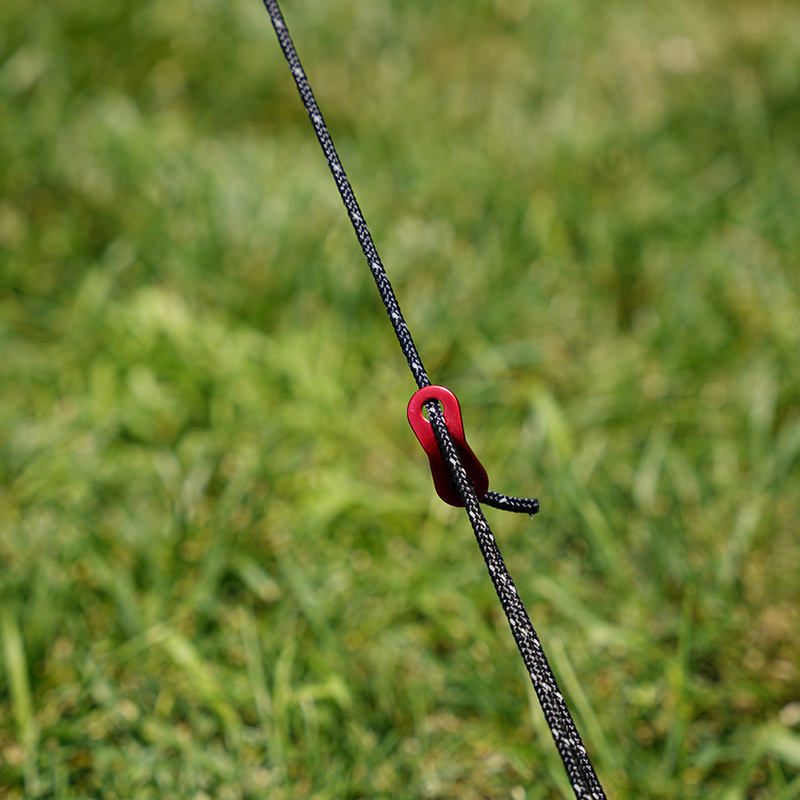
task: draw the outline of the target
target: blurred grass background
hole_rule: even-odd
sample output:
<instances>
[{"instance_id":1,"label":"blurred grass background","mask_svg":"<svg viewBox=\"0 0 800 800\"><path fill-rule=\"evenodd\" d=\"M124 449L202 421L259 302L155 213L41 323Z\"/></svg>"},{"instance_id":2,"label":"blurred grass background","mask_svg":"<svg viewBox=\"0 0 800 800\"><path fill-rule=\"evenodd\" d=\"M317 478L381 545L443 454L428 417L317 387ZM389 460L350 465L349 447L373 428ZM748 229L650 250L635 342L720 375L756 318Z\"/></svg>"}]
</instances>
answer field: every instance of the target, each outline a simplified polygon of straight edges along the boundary
<instances>
[{"instance_id":1,"label":"blurred grass background","mask_svg":"<svg viewBox=\"0 0 800 800\"><path fill-rule=\"evenodd\" d=\"M571 795L463 512L441 505L405 416L411 381L264 11L258 1L148 0L133 4L79 0L40 4L6 0L0 9L0 795L11 798L553 798ZM489 518L611 798L800 798L800 540L800 223L800 5L789 0L636 2L632 0L284 1L284 13L431 377L459 394L470 439L497 490L540 497L543 512L533 521L490 511Z\"/></svg>"}]
</instances>

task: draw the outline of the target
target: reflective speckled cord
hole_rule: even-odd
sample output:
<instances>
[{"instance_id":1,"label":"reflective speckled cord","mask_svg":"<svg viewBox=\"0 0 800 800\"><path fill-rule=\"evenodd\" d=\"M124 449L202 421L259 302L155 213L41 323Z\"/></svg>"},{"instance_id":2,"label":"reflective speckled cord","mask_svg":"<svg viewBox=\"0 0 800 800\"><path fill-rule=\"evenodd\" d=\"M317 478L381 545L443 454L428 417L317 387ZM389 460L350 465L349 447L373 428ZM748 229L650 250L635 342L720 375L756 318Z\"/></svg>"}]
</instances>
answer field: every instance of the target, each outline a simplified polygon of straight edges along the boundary
<instances>
[{"instance_id":1,"label":"reflective speckled cord","mask_svg":"<svg viewBox=\"0 0 800 800\"><path fill-rule=\"evenodd\" d=\"M490 527L481 508L481 502L501 509L532 514L539 509L537 500L509 497L489 491L480 499L465 469L438 400L430 400L424 404L443 459L451 473L454 486L463 503L513 635L526 666L576 797L602 800L606 797L550 667L539 639L508 571ZM396 335L417 385L421 389L431 385L388 278L300 62L276 0L263 0L275 30L370 269Z\"/></svg>"}]
</instances>

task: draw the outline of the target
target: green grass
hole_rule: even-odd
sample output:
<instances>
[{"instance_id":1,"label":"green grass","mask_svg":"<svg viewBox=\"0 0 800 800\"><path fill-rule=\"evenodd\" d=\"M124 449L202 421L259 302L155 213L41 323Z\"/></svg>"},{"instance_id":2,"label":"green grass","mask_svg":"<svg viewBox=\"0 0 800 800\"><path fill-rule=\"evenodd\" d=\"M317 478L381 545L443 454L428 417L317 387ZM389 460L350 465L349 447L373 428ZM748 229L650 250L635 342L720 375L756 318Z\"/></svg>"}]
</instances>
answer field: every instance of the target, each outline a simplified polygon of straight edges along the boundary
<instances>
[{"instance_id":1,"label":"green grass","mask_svg":"<svg viewBox=\"0 0 800 800\"><path fill-rule=\"evenodd\" d=\"M48 5L4 0L0 16L0 796L12 798L557 798L571 795L465 517L436 499L425 459L404 418L413 385L260 2L62 0ZM610 798L792 800L800 795L800 312L800 8L789 0L638 2L285 0L284 13L431 377L460 395L468 437L498 491L539 496L543 512L533 521L489 510L488 515Z\"/></svg>"}]
</instances>

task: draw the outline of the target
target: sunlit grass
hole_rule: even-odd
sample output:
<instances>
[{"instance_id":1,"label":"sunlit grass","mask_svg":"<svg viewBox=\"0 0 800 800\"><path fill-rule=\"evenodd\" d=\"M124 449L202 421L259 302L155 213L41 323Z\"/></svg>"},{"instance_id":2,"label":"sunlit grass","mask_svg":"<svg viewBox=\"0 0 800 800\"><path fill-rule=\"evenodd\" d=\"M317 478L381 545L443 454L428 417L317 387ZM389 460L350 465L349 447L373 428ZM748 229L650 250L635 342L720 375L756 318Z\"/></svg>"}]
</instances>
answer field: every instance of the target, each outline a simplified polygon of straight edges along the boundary
<instances>
[{"instance_id":1,"label":"sunlit grass","mask_svg":"<svg viewBox=\"0 0 800 800\"><path fill-rule=\"evenodd\" d=\"M463 512L441 505L404 412L414 388L261 4L158 0L126 6L79 0L39 7L8 0L0 10L0 794L15 798L551 798L571 795ZM497 490L540 497L543 512L532 521L489 510L490 521L610 797L792 799L800 795L799 475L800 439L800 228L796 216L800 185L800 14L794 3L477 2L284 1L284 13L431 377L459 394L469 438Z\"/></svg>"}]
</instances>

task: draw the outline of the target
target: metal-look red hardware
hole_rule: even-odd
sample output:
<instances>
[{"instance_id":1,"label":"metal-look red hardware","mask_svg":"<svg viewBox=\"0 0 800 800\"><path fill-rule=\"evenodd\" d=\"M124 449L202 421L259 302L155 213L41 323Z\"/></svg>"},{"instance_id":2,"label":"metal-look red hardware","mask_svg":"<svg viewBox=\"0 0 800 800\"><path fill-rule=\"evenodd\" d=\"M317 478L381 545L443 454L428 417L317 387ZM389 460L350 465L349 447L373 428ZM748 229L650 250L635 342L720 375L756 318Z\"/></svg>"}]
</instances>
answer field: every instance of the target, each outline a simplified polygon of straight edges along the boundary
<instances>
[{"instance_id":1,"label":"metal-look red hardware","mask_svg":"<svg viewBox=\"0 0 800 800\"><path fill-rule=\"evenodd\" d=\"M475 488L478 499L482 500L488 490L489 480L485 470L467 443L464 434L459 402L451 391L442 386L430 385L419 390L413 395L409 403L407 413L409 422L416 436L429 458L431 471L436 490L441 499L453 506L463 507L464 504L453 482L450 469L444 462L431 423L423 414L423 407L426 402L433 399L438 400L443 407L445 422L460 456L463 465Z\"/></svg>"}]
</instances>

